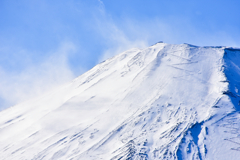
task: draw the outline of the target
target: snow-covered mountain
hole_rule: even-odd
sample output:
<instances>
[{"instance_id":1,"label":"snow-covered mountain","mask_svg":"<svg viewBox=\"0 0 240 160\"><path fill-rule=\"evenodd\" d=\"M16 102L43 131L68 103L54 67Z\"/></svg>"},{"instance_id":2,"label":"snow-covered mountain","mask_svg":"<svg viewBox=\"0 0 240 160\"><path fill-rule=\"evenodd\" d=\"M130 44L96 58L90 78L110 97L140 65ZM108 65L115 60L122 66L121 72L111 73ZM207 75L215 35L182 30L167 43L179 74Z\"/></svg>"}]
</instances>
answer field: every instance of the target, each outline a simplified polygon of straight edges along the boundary
<instances>
[{"instance_id":1,"label":"snow-covered mountain","mask_svg":"<svg viewBox=\"0 0 240 160\"><path fill-rule=\"evenodd\" d=\"M52 92L0 112L0 159L47 159L60 159L64 160L68 159L95 160L101 159L105 160L130 159L136 160L145 159L198 159L202 160L206 159L213 160L240 159L240 96L239 92L240 86L240 50L228 47L199 47L187 44L173 45L162 43L158 43L146 49L131 49L101 63L68 84Z\"/></svg>"}]
</instances>

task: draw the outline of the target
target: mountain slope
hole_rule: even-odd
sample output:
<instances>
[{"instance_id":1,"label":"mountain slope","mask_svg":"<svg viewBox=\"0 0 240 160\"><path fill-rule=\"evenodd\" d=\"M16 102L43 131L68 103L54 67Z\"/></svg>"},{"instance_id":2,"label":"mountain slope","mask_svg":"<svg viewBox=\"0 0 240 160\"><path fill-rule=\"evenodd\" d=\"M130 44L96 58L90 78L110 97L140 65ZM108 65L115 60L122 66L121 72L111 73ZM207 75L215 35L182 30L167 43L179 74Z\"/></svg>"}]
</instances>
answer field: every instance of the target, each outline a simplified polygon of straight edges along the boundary
<instances>
[{"instance_id":1,"label":"mountain slope","mask_svg":"<svg viewBox=\"0 0 240 160\"><path fill-rule=\"evenodd\" d=\"M187 44L173 45L162 43L158 43L144 50L134 49L124 52L96 66L70 83L54 91L36 99L18 105L0 112L0 153L1 159L130 159L237 159L240 155L240 140L239 135L240 131L239 98L238 94L240 74L240 53L238 49L223 47L199 47Z\"/></svg>"}]
</instances>

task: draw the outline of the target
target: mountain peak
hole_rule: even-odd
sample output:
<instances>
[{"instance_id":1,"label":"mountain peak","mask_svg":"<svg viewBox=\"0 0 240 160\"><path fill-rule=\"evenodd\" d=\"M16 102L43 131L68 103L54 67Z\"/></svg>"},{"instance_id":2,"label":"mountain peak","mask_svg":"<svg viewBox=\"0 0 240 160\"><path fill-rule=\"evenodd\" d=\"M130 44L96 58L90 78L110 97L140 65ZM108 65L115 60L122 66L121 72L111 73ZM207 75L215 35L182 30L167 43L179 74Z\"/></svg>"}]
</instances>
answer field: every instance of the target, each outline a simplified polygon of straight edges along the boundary
<instances>
[{"instance_id":1,"label":"mountain peak","mask_svg":"<svg viewBox=\"0 0 240 160\"><path fill-rule=\"evenodd\" d=\"M240 53L238 49L223 47L200 47L188 44L175 45L163 43L158 43L145 49L131 49L99 64L70 83L49 94L43 96L38 99L17 105L11 109L0 112L0 151L3 159L90 159L236 159L240 156L239 147L239 107L240 97L239 93L240 65Z\"/></svg>"}]
</instances>

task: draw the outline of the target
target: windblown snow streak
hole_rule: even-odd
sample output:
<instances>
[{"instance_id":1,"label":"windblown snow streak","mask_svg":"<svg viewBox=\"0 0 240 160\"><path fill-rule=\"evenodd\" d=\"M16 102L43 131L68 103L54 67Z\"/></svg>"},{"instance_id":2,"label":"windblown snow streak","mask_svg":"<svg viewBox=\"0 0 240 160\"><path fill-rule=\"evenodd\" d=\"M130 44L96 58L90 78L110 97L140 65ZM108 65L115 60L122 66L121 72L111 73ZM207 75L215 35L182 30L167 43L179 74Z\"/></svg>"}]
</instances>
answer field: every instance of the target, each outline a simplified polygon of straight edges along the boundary
<instances>
[{"instance_id":1,"label":"windblown snow streak","mask_svg":"<svg viewBox=\"0 0 240 160\"><path fill-rule=\"evenodd\" d=\"M240 86L240 50L227 47L199 47L187 44L173 45L162 43L157 44L143 50L137 49L128 50L96 66L89 71L77 78L73 82L62 87L55 91L38 98L18 105L0 112L0 159L64 159L81 159L85 160L108 159L116 160L133 159L137 160L144 159L197 159L202 160L207 159L211 160L216 159L238 159L240 155L240 96L239 92Z\"/></svg>"}]
</instances>

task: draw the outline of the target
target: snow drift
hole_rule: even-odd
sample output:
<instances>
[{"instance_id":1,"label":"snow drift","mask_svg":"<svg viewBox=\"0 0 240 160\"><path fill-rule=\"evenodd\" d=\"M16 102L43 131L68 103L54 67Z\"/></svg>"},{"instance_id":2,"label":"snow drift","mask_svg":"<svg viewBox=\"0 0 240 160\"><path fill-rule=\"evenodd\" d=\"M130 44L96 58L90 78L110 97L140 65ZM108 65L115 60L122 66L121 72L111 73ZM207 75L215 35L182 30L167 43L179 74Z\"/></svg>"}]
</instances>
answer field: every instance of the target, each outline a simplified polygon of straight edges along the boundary
<instances>
[{"instance_id":1,"label":"snow drift","mask_svg":"<svg viewBox=\"0 0 240 160\"><path fill-rule=\"evenodd\" d=\"M90 160L105 159L132 159L136 160L145 159L210 159L237 159L240 155L240 97L239 93L240 85L240 50L228 47L200 47L187 44L173 45L162 43L158 43L146 49L131 49L101 63L68 84L52 92L35 99L20 104L0 112L0 155L1 159L79 159Z\"/></svg>"}]
</instances>

